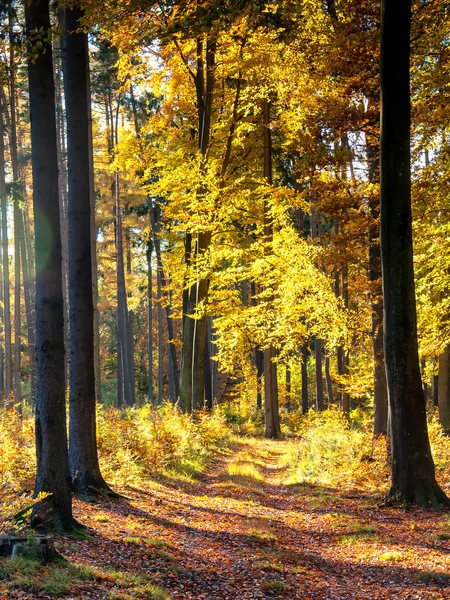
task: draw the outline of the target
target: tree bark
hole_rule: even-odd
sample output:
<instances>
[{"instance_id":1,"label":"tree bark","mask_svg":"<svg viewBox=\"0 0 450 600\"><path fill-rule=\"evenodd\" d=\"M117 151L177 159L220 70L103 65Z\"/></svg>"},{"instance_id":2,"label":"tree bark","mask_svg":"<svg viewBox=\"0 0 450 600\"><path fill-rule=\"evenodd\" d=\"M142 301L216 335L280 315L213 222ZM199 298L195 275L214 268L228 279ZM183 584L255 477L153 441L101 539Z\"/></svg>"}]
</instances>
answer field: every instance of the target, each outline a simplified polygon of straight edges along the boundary
<instances>
[{"instance_id":1,"label":"tree bark","mask_svg":"<svg viewBox=\"0 0 450 600\"><path fill-rule=\"evenodd\" d=\"M382 278L379 217L380 213L380 199L378 195L372 194L369 198L369 208L371 221L369 229L369 280L371 284L372 334L374 397L374 435L387 435L388 400L383 341L383 301ZM365 140L369 182L373 184L379 184L379 136L374 134L372 130L365 132ZM374 112L379 112L379 100L369 96L368 100L370 109L374 108Z\"/></svg>"},{"instance_id":2,"label":"tree bark","mask_svg":"<svg viewBox=\"0 0 450 600\"><path fill-rule=\"evenodd\" d=\"M84 11L79 8L67 9L65 16L66 69L64 75L64 87L66 103L68 164L69 286L70 350L70 402L69 457L73 486L78 493L85 494L108 488L101 474L98 460L96 430L96 405L94 359L94 316L92 286L92 268L90 156L91 152L89 128L89 110L88 43L87 34L79 30Z\"/></svg>"},{"instance_id":3,"label":"tree bark","mask_svg":"<svg viewBox=\"0 0 450 600\"><path fill-rule=\"evenodd\" d=\"M439 358L438 392L438 398L439 420L442 427L447 435L450 435L450 346L447 346Z\"/></svg>"},{"instance_id":4,"label":"tree bark","mask_svg":"<svg viewBox=\"0 0 450 600\"><path fill-rule=\"evenodd\" d=\"M265 424L265 434L267 438L278 438L281 433L279 415L278 382L277 381L277 366L274 360L277 354L274 347L264 348L264 402ZM272 145L270 125L270 104L268 100L264 98L263 103L263 119L264 131L263 135L264 145L264 177L268 185L272 185ZM269 212L269 206L267 200L264 200L264 233L266 248L265 252L267 256L271 255L273 243L273 227L272 218Z\"/></svg>"},{"instance_id":5,"label":"tree bark","mask_svg":"<svg viewBox=\"0 0 450 600\"><path fill-rule=\"evenodd\" d=\"M153 327L153 279L152 260L153 246L152 246L151 237L148 241L147 250L147 300L148 304L147 315L148 336L147 340L148 352L148 367L147 390L148 400L151 404L153 401Z\"/></svg>"},{"instance_id":6,"label":"tree bark","mask_svg":"<svg viewBox=\"0 0 450 600\"><path fill-rule=\"evenodd\" d=\"M314 340L315 368L316 380L316 409L319 413L324 410L324 394L323 383L322 360L322 340L316 337Z\"/></svg>"},{"instance_id":7,"label":"tree bark","mask_svg":"<svg viewBox=\"0 0 450 600\"><path fill-rule=\"evenodd\" d=\"M309 409L308 386L308 380L307 363L309 352L308 346L305 343L301 348L302 363L301 364L301 390L302 410L302 414L306 415Z\"/></svg>"},{"instance_id":8,"label":"tree bark","mask_svg":"<svg viewBox=\"0 0 450 600\"><path fill-rule=\"evenodd\" d=\"M14 228L14 404L20 413L22 409L21 378L21 253L20 248L23 235L22 220L20 205L21 196L20 193L20 181L18 164L17 145L16 108L16 87L14 45L13 34L12 7L10 7L8 20L10 31L9 40L10 44L9 59L10 74L9 83L10 107L10 124L11 128L10 145L10 149L13 183L13 206Z\"/></svg>"},{"instance_id":9,"label":"tree bark","mask_svg":"<svg viewBox=\"0 0 450 600\"><path fill-rule=\"evenodd\" d=\"M25 5L26 31L29 53L35 57L28 60L28 68L31 126L33 186L35 225L37 389L36 404L36 443L37 467L34 495L47 491L49 495L35 506L32 519L33 525L58 526L66 530L74 526L71 501L71 481L69 469L66 422L64 375L64 323L62 289L61 250L58 187L58 167L56 141L55 100L51 43L39 32L50 33L49 0L33 0ZM36 39L42 38L42 49L36 53Z\"/></svg>"},{"instance_id":10,"label":"tree bark","mask_svg":"<svg viewBox=\"0 0 450 600\"><path fill-rule=\"evenodd\" d=\"M425 405L419 367L413 261L411 201L410 104L410 82L409 69L411 0L382 0L381 35L381 143L380 147L381 185L381 248L385 318L385 355L390 409L392 480L388 501L392 503L414 503L424 506L450 503L448 499L435 480L435 471L428 438Z\"/></svg>"},{"instance_id":11,"label":"tree bark","mask_svg":"<svg viewBox=\"0 0 450 600\"><path fill-rule=\"evenodd\" d=\"M183 313L183 340L179 395L180 405L184 411L194 411L204 404L204 372L206 325L206 314L197 315L197 307L206 305L208 295L209 281L205 279L200 279L188 289L184 302L186 309ZM200 169L200 180L196 193L199 198L205 195L206 191L202 176L205 172L208 149L210 145L213 95L215 79L215 60L216 42L212 37L208 37L204 51L202 38L197 39L197 70L195 78L198 119L198 147L201 162ZM187 231L187 249L195 240L194 255L194 262L200 259L208 250L211 240L211 231L204 231L196 233L195 238Z\"/></svg>"},{"instance_id":12,"label":"tree bark","mask_svg":"<svg viewBox=\"0 0 450 600\"><path fill-rule=\"evenodd\" d=\"M11 331L10 285L8 247L7 210L8 210L7 203L6 180L5 169L5 157L4 134L5 136L4 117L6 108L3 95L0 98L1 103L0 118L0 190L1 202L2 224L2 251L3 273L3 290L4 312L5 359L5 392L6 406L10 406L12 387L12 354Z\"/></svg>"}]
</instances>

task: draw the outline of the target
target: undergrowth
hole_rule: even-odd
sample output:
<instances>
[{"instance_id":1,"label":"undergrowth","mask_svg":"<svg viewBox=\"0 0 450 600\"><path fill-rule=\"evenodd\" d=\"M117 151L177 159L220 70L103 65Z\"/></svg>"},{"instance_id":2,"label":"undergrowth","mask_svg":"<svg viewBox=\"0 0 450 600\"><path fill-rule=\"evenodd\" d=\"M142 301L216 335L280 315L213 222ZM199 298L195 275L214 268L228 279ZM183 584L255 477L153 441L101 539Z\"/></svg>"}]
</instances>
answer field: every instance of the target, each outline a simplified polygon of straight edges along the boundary
<instances>
[{"instance_id":1,"label":"undergrowth","mask_svg":"<svg viewBox=\"0 0 450 600\"><path fill-rule=\"evenodd\" d=\"M194 419L167 403L157 408L148 406L123 410L99 407L97 415L99 456L102 473L111 486L120 486L138 483L143 480L174 472L179 476L191 477L201 472L215 452L229 443L230 429L220 411L198 413ZM31 416L20 417L14 410L0 410L0 530L9 528L8 518L32 504L31 495L34 486L35 466L34 422Z\"/></svg>"},{"instance_id":2,"label":"undergrowth","mask_svg":"<svg viewBox=\"0 0 450 600\"><path fill-rule=\"evenodd\" d=\"M349 419L334 407L320 413L311 410L305 417L295 420L295 437L285 457L285 464L290 472L288 484L310 485L346 489L354 488L364 490L375 495L385 494L389 490L390 480L390 467L387 449L387 440L385 436L374 437L372 415L359 410L352 411ZM444 434L435 414L430 414L428 426L430 442L435 463L438 480L448 480L450 473L448 458L450 451L450 438Z\"/></svg>"}]
</instances>

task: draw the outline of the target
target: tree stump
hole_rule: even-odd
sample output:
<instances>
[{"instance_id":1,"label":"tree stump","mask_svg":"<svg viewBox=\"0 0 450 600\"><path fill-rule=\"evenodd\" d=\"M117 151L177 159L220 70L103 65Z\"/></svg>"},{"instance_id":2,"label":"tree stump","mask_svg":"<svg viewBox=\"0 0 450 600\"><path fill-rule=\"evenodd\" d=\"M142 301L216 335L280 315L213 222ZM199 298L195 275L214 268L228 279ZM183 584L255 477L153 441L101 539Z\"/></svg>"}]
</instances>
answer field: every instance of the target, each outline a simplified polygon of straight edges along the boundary
<instances>
[{"instance_id":1,"label":"tree stump","mask_svg":"<svg viewBox=\"0 0 450 600\"><path fill-rule=\"evenodd\" d=\"M24 536L12 535L0 536L0 556L6 556L12 558L21 557L38 561L45 563L58 559L60 556L55 549L53 538L46 536L39 535L28 538Z\"/></svg>"}]
</instances>

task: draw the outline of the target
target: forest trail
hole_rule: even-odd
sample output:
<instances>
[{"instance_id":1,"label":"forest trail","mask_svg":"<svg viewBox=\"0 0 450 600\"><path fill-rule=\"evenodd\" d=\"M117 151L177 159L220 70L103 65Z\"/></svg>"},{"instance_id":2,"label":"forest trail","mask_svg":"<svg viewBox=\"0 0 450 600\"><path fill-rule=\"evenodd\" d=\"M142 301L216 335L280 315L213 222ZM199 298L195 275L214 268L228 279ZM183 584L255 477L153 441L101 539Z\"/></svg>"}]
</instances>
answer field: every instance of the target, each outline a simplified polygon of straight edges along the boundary
<instances>
[{"instance_id":1,"label":"forest trail","mask_svg":"<svg viewBox=\"0 0 450 600\"><path fill-rule=\"evenodd\" d=\"M436 511L379 509L374 498L355 491L286 484L288 469L286 458L293 442L242 438L229 450L223 452L199 481L167 478L144 488L127 487L123 491L128 498L92 504L76 501L75 511L78 519L88 525L92 539L60 538L60 550L79 570L80 578L74 577L69 597L117 600L137 598L149 600L177 599L240 600L275 598L311 600L350 598L371 599L397 598L424 599L450 598L450 548L447 516ZM7 598L54 598L52 594L18 595L12 590Z\"/></svg>"}]
</instances>

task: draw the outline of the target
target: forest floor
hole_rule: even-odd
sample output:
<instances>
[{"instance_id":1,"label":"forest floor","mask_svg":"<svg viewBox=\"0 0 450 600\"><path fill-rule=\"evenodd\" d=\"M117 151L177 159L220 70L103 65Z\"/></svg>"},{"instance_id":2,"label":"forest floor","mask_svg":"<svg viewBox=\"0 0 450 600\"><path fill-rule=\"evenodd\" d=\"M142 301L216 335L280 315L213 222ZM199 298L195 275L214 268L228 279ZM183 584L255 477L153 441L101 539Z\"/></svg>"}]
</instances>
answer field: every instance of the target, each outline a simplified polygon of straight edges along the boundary
<instances>
[{"instance_id":1,"label":"forest floor","mask_svg":"<svg viewBox=\"0 0 450 600\"><path fill-rule=\"evenodd\" d=\"M201 477L195 481L174 477L120 490L127 497L113 501L106 499L91 503L75 500L75 516L88 527L89 538L58 537L58 549L68 560L68 566L36 567L27 573L10 570L8 578L1 579L6 563L0 564L0 598L52 598L125 600L130 599L162 600L167 599L254 600L267 598L337 600L342 598L379 599L391 598L430 599L450 598L450 520L448 513L415 509L403 510L379 507L379 499L357 490L286 484L289 465L285 463L290 441L270 441L242 437L229 449L220 454Z\"/></svg>"}]
</instances>

